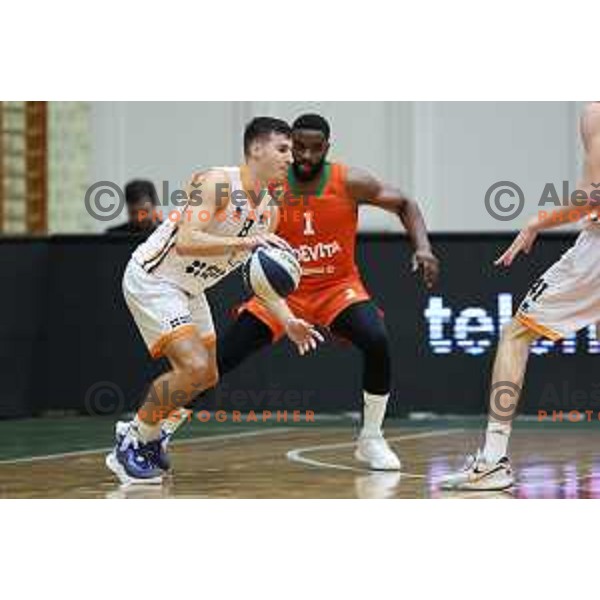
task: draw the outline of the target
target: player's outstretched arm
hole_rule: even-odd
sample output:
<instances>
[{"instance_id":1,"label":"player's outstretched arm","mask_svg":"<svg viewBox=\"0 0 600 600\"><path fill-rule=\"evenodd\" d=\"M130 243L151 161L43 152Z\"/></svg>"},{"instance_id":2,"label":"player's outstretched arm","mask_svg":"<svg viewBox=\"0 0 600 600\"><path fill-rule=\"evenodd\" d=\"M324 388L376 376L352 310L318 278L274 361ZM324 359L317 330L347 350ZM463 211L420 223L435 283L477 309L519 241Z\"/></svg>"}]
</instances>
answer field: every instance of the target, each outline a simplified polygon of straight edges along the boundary
<instances>
[{"instance_id":1,"label":"player's outstretched arm","mask_svg":"<svg viewBox=\"0 0 600 600\"><path fill-rule=\"evenodd\" d=\"M540 232L549 229L580 220L600 207L600 203L589 197L595 188L583 185L577 188L588 192L588 199L584 205L570 203L566 206L548 213L542 212L530 219L511 244L505 251L494 263L497 266L509 267L520 253L529 254Z\"/></svg>"},{"instance_id":2,"label":"player's outstretched arm","mask_svg":"<svg viewBox=\"0 0 600 600\"><path fill-rule=\"evenodd\" d=\"M573 197L569 201L568 205L549 212L541 212L531 218L504 253L495 261L494 265L509 267L520 253L529 254L540 232L580 220L589 214L600 209L600 182L584 181L579 184L577 189L583 192L579 200ZM589 164L600 165L600 140L599 143L591 146L587 153L586 160Z\"/></svg>"},{"instance_id":3,"label":"player's outstretched arm","mask_svg":"<svg viewBox=\"0 0 600 600\"><path fill-rule=\"evenodd\" d=\"M407 197L399 190L380 181L365 171L355 168L350 168L348 172L347 184L348 190L353 198L358 202L377 206L395 214L399 217L411 241L414 250L413 261L413 270L421 269L422 275L427 287L432 288L437 281L439 274L439 262L432 250L424 218L418 205L415 201Z\"/></svg>"},{"instance_id":4,"label":"player's outstretched arm","mask_svg":"<svg viewBox=\"0 0 600 600\"><path fill-rule=\"evenodd\" d=\"M299 354L303 355L311 350L315 350L318 343L324 341L323 336L309 323L295 316L284 299L266 299L257 297L257 300L263 304L284 326L286 334L297 347Z\"/></svg>"},{"instance_id":5,"label":"player's outstretched arm","mask_svg":"<svg viewBox=\"0 0 600 600\"><path fill-rule=\"evenodd\" d=\"M186 189L190 203L179 224L175 249L179 255L188 256L203 256L220 255L232 250L249 250L265 242L265 236L249 236L245 237L229 236L216 236L205 231L213 221L223 215L229 203L229 181L227 175L221 171L214 170L203 173L193 179Z\"/></svg>"}]
</instances>

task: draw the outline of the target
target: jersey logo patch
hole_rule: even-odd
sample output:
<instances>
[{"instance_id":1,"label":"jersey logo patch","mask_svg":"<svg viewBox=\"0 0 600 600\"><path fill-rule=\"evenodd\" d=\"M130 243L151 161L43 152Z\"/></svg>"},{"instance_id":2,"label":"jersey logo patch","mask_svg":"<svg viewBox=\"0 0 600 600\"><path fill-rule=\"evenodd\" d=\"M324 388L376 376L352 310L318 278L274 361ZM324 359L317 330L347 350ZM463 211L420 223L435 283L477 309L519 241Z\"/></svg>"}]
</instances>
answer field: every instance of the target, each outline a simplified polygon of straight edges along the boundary
<instances>
[{"instance_id":1,"label":"jersey logo patch","mask_svg":"<svg viewBox=\"0 0 600 600\"><path fill-rule=\"evenodd\" d=\"M189 324L194 323L191 316L188 312L188 314L181 315L171 319L166 319L165 324L167 329L174 329L177 327L185 324Z\"/></svg>"}]
</instances>

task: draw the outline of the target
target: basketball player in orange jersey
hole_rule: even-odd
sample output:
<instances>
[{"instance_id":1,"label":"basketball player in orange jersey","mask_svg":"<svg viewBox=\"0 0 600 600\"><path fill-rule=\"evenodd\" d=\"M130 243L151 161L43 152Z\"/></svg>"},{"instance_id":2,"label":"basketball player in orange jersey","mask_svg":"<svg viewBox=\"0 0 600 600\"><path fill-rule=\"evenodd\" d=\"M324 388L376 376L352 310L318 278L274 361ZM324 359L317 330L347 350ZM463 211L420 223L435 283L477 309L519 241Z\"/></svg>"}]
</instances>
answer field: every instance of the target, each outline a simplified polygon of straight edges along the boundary
<instances>
[{"instance_id":1,"label":"basketball player in orange jersey","mask_svg":"<svg viewBox=\"0 0 600 600\"><path fill-rule=\"evenodd\" d=\"M533 284L512 320L503 330L498 347L493 369L488 422L483 449L468 459L463 470L449 475L440 482L442 488L452 490L477 490L492 491L506 489L513 485L514 479L507 451L514 417L523 384L531 343L541 337L556 341L600 320L600 224L596 213L600 204L600 112L600 103L596 102L585 107L581 120L581 134L585 152L584 174L577 190L585 192L586 199L579 200L545 215L541 213L532 219L495 263L498 266L509 267L520 253L529 254L539 233L566 223L588 218L575 244Z\"/></svg>"},{"instance_id":2,"label":"basketball player in orange jersey","mask_svg":"<svg viewBox=\"0 0 600 600\"><path fill-rule=\"evenodd\" d=\"M358 206L363 203L382 207L399 217L407 231L414 249L414 266L421 269L427 286L431 287L438 277L438 261L432 252L423 218L417 204L399 191L361 170L325 160L329 149L330 126L320 115L308 114L300 117L294 122L292 134L294 163L289 171L277 234L292 246L303 267L303 276L298 289L286 299L294 313L313 323L328 327L332 333L349 341L361 351L363 359L363 425L354 456L375 470L400 470L400 461L386 443L381 431L390 391L390 357L388 336L382 316L362 283L355 259ZM235 323L219 342L218 361L221 374L231 370L256 351L281 337L283 329L255 298L243 306Z\"/></svg>"},{"instance_id":3,"label":"basketball player in orange jersey","mask_svg":"<svg viewBox=\"0 0 600 600\"><path fill-rule=\"evenodd\" d=\"M154 381L149 394L132 423L117 423L116 446L106 459L107 465L123 483L160 483L168 462L165 446L161 442L161 425L171 412L189 403L197 393L216 384L219 375L216 358L214 325L205 292L246 261L252 249L266 241L286 246L273 232L279 216L278 211L264 191L270 182L284 179L292 159L290 129L284 121L267 117L258 117L247 126L244 136L245 166L214 168L194 179L188 193L188 201L180 210L179 219L169 218L142 244L136 248L127 266L123 281L125 299L153 358L166 356L172 369ZM308 323L294 316L283 299L265 301L269 312L303 354L323 338ZM195 190L200 192L201 202L193 201ZM260 205L254 206L252 197L264 199ZM242 203L232 201L241 195L247 200Z\"/></svg>"}]
</instances>

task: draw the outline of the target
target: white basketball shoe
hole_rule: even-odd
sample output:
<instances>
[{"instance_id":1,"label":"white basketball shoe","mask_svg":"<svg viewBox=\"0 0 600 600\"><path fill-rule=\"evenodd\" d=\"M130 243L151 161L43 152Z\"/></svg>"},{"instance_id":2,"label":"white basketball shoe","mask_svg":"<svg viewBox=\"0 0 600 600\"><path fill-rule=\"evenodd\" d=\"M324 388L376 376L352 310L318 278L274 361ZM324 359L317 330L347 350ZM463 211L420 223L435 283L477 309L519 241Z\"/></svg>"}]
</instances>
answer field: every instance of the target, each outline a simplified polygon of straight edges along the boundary
<instances>
[{"instance_id":1,"label":"white basketball shoe","mask_svg":"<svg viewBox=\"0 0 600 600\"><path fill-rule=\"evenodd\" d=\"M508 457L503 457L495 463L487 463L479 451L476 456L468 456L465 464L462 470L445 476L439 482L440 489L447 490L480 491L498 491L507 489L514 485L514 478L512 469Z\"/></svg>"},{"instance_id":2,"label":"white basketball shoe","mask_svg":"<svg viewBox=\"0 0 600 600\"><path fill-rule=\"evenodd\" d=\"M391 449L382 435L368 436L361 434L358 439L355 452L355 456L356 460L367 464L371 470L386 471L399 471L401 468L401 463L397 455Z\"/></svg>"}]
</instances>

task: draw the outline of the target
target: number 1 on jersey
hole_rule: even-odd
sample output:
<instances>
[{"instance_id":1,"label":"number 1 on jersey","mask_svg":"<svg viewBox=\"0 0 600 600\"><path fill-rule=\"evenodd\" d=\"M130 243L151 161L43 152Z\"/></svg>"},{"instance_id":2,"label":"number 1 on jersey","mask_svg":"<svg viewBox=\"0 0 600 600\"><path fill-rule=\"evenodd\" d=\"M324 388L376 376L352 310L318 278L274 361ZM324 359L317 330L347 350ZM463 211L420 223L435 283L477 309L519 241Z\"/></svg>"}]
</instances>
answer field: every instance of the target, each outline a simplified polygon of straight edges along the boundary
<instances>
[{"instance_id":1,"label":"number 1 on jersey","mask_svg":"<svg viewBox=\"0 0 600 600\"><path fill-rule=\"evenodd\" d=\"M304 231L304 235L315 235L315 232L313 228L313 212L311 211L307 211L303 213L304 215L304 225L305 223Z\"/></svg>"}]
</instances>

